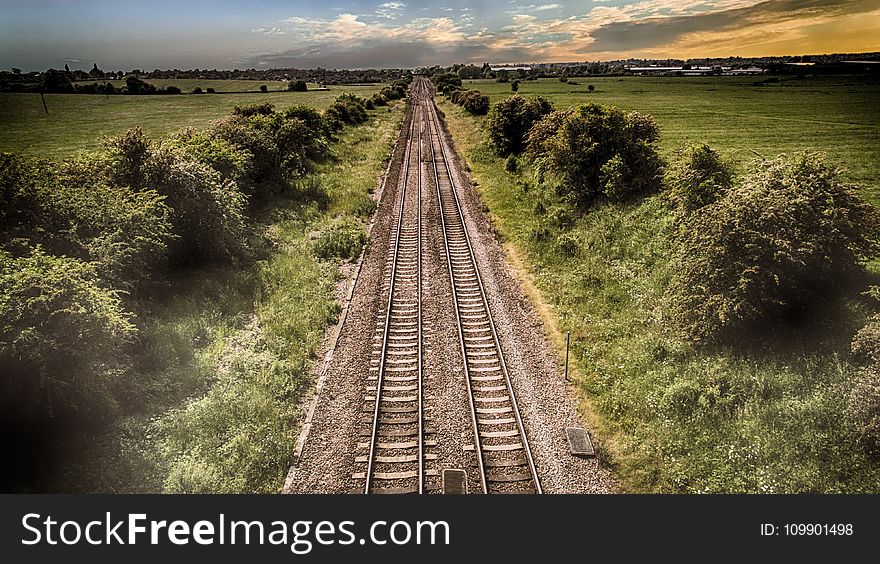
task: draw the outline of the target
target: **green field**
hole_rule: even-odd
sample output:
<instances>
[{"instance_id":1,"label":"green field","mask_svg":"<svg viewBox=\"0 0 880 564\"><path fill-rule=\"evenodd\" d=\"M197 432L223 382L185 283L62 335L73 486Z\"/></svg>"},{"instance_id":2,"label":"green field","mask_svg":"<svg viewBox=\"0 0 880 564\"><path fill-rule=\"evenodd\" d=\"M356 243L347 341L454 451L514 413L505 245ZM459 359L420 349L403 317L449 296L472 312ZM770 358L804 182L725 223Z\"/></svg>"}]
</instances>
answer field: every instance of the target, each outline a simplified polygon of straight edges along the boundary
<instances>
[{"instance_id":1,"label":"green field","mask_svg":"<svg viewBox=\"0 0 880 564\"><path fill-rule=\"evenodd\" d=\"M825 150L833 160L848 169L850 178L864 186L873 201L880 203L880 84L876 79L854 76L801 79L781 77L777 82L754 86L767 77L612 77L576 78L577 86L551 79L519 82L519 93L526 96L539 95L549 98L559 108L593 101L652 114L661 126L661 150L666 156L687 141L706 143L737 160L748 160L755 157L752 150L765 156L806 149ZM489 95L493 104L512 94L510 84L485 80L465 81L464 87L477 89ZM595 86L595 92L587 92L589 83Z\"/></svg>"},{"instance_id":2,"label":"green field","mask_svg":"<svg viewBox=\"0 0 880 564\"><path fill-rule=\"evenodd\" d=\"M280 108L302 103L323 111L338 95L349 92L365 98L380 90L382 85L369 86L341 86L328 90L305 92L280 92L236 94L109 96L82 94L50 94L45 96L50 114L45 114L39 94L23 93L0 93L0 151L10 151L54 158L68 157L80 150L94 148L100 145L102 136L119 134L133 127L140 127L151 137L162 137L186 127L204 127L211 121L229 114L234 106L268 102Z\"/></svg>"},{"instance_id":3,"label":"green field","mask_svg":"<svg viewBox=\"0 0 880 564\"><path fill-rule=\"evenodd\" d=\"M217 93L227 93L260 92L260 85L266 85L269 91L287 91L288 81L275 81L207 79L147 79L144 81L160 88L171 86L176 86L184 93L190 93L195 87L201 87L204 91L208 88L214 88ZM127 85L125 80L91 80L78 82L81 84L88 84L109 82L119 89ZM320 88L318 84L309 82L308 87L312 89Z\"/></svg>"},{"instance_id":4,"label":"green field","mask_svg":"<svg viewBox=\"0 0 880 564\"><path fill-rule=\"evenodd\" d=\"M669 291L676 240L668 206L659 195L625 203L600 203L578 216L567 229L554 223L549 210L558 203L554 190L539 183L526 159L520 159L518 172L509 172L487 143L484 118L472 117L446 100L440 103L455 142L512 257L536 288L535 297L557 349L564 350L564 332L570 332L573 376L585 418L593 430L603 463L613 468L625 491L707 493L880 492L880 462L857 446L844 415L849 395L861 366L850 357L850 340L873 309L854 289L821 305L796 326L749 345L704 349L693 347L672 323ZM786 81L772 86L752 86L752 79L682 78L579 79L577 87L553 81L521 82L520 93L546 95L559 108L592 100L652 114L661 125L660 151L668 158L686 140L708 142L723 154L742 160L741 169L759 152L767 156L804 149L819 149L843 166L876 204L880 199L880 103L875 84L859 78ZM483 81L466 85L490 94L494 103L510 94L510 84ZM596 85L596 93L585 93L589 83ZM692 394L682 403L682 389Z\"/></svg>"}]
</instances>

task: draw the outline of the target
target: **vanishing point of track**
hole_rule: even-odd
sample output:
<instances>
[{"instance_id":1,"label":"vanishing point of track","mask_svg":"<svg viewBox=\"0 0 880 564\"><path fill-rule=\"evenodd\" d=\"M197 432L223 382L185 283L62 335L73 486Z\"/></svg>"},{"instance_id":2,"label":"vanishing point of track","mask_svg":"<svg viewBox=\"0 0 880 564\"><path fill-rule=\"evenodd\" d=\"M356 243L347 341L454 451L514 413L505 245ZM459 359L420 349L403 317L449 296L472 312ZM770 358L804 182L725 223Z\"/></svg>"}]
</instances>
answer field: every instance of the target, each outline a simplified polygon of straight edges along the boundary
<instances>
[{"instance_id":1,"label":"vanishing point of track","mask_svg":"<svg viewBox=\"0 0 880 564\"><path fill-rule=\"evenodd\" d=\"M425 415L422 292L424 230L422 199L428 196L423 176L423 159L430 162L429 178L435 186L464 372L481 492L486 493L542 493L541 485L490 308L488 298L464 218L448 153L433 98L433 88L428 81L417 77L410 90L411 115L401 175L399 203L386 272L387 300L383 319L377 325L380 330L368 379L364 423L370 427L361 434L369 440L358 447L368 453L356 456L355 462L366 463L366 470L353 476L363 481L363 493L421 493L438 488L427 481L439 474L438 469L426 469L427 463L436 463L438 454L426 452L438 442L425 437L434 430L427 428ZM431 149L422 152L425 141Z\"/></svg>"}]
</instances>

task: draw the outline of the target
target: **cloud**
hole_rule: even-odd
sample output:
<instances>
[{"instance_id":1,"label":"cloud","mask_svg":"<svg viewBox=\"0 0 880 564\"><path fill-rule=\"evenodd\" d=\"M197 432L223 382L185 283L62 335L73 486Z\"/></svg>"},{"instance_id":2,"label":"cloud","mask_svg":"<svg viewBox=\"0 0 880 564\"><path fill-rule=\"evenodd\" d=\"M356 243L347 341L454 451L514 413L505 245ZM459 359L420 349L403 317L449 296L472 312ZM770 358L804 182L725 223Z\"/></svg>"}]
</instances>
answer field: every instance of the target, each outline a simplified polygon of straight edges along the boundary
<instances>
[{"instance_id":1,"label":"cloud","mask_svg":"<svg viewBox=\"0 0 880 564\"><path fill-rule=\"evenodd\" d=\"M821 45L820 38L845 29L836 23L880 10L880 0L654 0L640 0L624 5L593 4L585 14L563 16L553 10L563 7L557 3L513 5L507 20L476 29L471 10L455 15L435 11L436 16L393 21L407 5L402 2L385 2L376 9L393 12L391 17L374 21L370 17L344 13L330 19L291 17L278 24L256 30L273 38L277 53L254 56L255 64L279 66L328 66L335 67L414 66L468 62L581 61L635 56L678 57L741 54L745 48L761 54L761 47L818 52L810 45ZM851 22L860 30L858 37L868 37L873 28L880 28L880 18L874 17L873 22Z\"/></svg>"},{"instance_id":2,"label":"cloud","mask_svg":"<svg viewBox=\"0 0 880 564\"><path fill-rule=\"evenodd\" d=\"M727 4L730 8L724 10L619 21L608 21L588 32L590 43L574 51L578 53L636 51L669 47L681 43L698 43L711 46L713 37L718 38L738 34L745 40L749 35L753 39L759 39L761 35L768 40L797 33L805 27L825 23L834 19L858 13L865 13L880 9L880 0L774 0L739 6L732 2Z\"/></svg>"}]
</instances>

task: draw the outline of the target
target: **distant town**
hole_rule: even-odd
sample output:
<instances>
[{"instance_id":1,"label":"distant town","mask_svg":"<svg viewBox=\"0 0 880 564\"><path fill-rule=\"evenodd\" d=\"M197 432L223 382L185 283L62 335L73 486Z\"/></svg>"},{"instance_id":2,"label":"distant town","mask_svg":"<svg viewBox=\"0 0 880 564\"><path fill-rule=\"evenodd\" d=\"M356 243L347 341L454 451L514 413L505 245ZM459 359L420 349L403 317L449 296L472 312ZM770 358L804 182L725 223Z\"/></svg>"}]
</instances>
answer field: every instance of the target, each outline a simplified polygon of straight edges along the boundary
<instances>
[{"instance_id":1,"label":"distant town","mask_svg":"<svg viewBox=\"0 0 880 564\"><path fill-rule=\"evenodd\" d=\"M542 78L643 75L670 76L720 76L774 74L863 74L880 72L880 52L763 57L743 57L672 59L634 59L588 62L521 62L497 64L455 64L446 67L438 65L413 69L304 69L292 68L212 70L206 69L102 70L96 62L90 70L64 68L25 72L16 68L0 71L0 91L39 91L46 82L47 74L60 73L73 85L91 82L127 79L131 77L146 79L252 80L257 81L304 81L324 86L344 84L369 84L395 81L410 73L430 75L440 71L457 73L462 79L508 79L531 80Z\"/></svg>"}]
</instances>

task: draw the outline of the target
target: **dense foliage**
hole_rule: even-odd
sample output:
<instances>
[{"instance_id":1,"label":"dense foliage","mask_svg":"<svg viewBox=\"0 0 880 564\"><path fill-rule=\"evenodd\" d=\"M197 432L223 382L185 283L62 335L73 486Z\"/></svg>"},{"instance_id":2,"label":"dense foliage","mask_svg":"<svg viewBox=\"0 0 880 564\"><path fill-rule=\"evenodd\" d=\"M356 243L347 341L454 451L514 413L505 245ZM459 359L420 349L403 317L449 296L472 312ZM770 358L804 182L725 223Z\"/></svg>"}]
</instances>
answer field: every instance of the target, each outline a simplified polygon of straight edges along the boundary
<instances>
[{"instance_id":1,"label":"dense foliage","mask_svg":"<svg viewBox=\"0 0 880 564\"><path fill-rule=\"evenodd\" d=\"M600 196L619 201L630 195L654 191L660 188L662 164L655 145L659 137L659 129L652 117L636 112L626 113L617 108L590 103L564 112L553 112L543 118L528 136L528 152L542 172L557 179L560 194L571 197L584 208Z\"/></svg>"},{"instance_id":2,"label":"dense foliage","mask_svg":"<svg viewBox=\"0 0 880 564\"><path fill-rule=\"evenodd\" d=\"M733 185L733 165L722 160L717 152L707 145L690 145L679 151L676 156L666 168L664 179L666 190L666 196L677 210L687 213L714 202Z\"/></svg>"},{"instance_id":3,"label":"dense foliage","mask_svg":"<svg viewBox=\"0 0 880 564\"><path fill-rule=\"evenodd\" d=\"M450 101L461 106L468 112L473 115L484 115L488 113L490 106L490 101L489 96L475 90L454 90L450 92Z\"/></svg>"},{"instance_id":4,"label":"dense foliage","mask_svg":"<svg viewBox=\"0 0 880 564\"><path fill-rule=\"evenodd\" d=\"M694 341L710 343L733 339L758 326L767 328L814 305L836 289L846 276L859 267L859 260L877 256L880 218L876 209L859 198L851 187L843 183L838 170L813 153L758 162L743 182L730 188L717 201L697 209L687 218L674 265L675 278L672 289L678 305L676 318Z\"/></svg>"},{"instance_id":5,"label":"dense foliage","mask_svg":"<svg viewBox=\"0 0 880 564\"><path fill-rule=\"evenodd\" d=\"M505 156L522 153L526 146L526 138L532 126L544 116L552 112L553 108L550 102L544 98L538 97L527 99L519 95L515 95L494 105L489 113L487 124L490 142L500 156Z\"/></svg>"},{"instance_id":6,"label":"dense foliage","mask_svg":"<svg viewBox=\"0 0 880 564\"><path fill-rule=\"evenodd\" d=\"M129 381L137 348L158 346L134 313L148 312L154 289L167 284L173 272L208 264L238 264L253 261L247 217L271 196L292 189L294 182L327 156L330 136L346 125L367 120L364 100L344 94L323 114L302 105L280 111L268 104L240 107L202 131L186 129L164 141L151 140L138 128L106 141L102 149L61 163L0 153L0 363L4 367L5 391L0 401L5 412L22 420L21 425L42 424L61 413L93 420L112 411L121 397L128 401L138 383ZM325 256L349 256L359 251L365 236L361 228L342 223L329 228L315 244L315 252ZM399 97L404 86L396 83L386 94ZM129 89L152 87L135 79L129 81ZM322 319L330 313L317 312Z\"/></svg>"}]
</instances>

